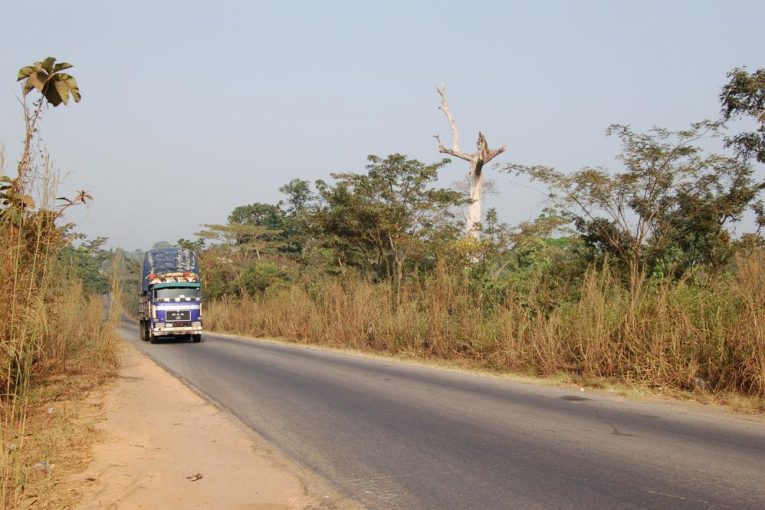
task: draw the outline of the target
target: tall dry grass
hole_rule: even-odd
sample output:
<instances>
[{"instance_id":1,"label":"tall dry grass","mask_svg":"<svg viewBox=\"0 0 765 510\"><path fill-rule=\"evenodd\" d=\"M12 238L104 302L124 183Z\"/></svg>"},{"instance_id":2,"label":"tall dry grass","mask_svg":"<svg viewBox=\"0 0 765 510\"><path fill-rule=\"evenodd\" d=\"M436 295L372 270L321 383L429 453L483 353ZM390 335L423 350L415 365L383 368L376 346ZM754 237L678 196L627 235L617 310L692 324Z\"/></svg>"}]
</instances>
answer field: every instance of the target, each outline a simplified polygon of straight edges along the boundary
<instances>
[{"instance_id":1,"label":"tall dry grass","mask_svg":"<svg viewBox=\"0 0 765 510\"><path fill-rule=\"evenodd\" d=\"M55 376L75 377L84 374L103 376L114 373L117 363L117 325L119 317L119 301L112 302L106 314L101 296L86 296L73 270L59 263L59 253L66 241L57 225L54 202L56 184L46 160L45 172L27 185L35 188L23 191L35 195L37 207L24 209L21 222L0 220L0 357L0 508L13 508L23 505L25 492L46 476L46 470L34 468L56 453L45 449L26 433L29 407L37 389L49 378Z\"/></svg>"},{"instance_id":2,"label":"tall dry grass","mask_svg":"<svg viewBox=\"0 0 765 510\"><path fill-rule=\"evenodd\" d=\"M300 341L389 353L462 360L479 367L545 375L562 373L608 378L629 383L685 389L702 388L765 397L765 255L761 252L738 257L732 273L679 282L646 286L636 297L607 271L591 271L583 281L576 301L551 306L526 295L512 295L499 306L487 306L476 297L466 277L442 272L420 283L407 285L399 305L389 285L373 285L357 279L331 280L302 285L256 298L226 299L207 303L204 317L207 328L243 334L284 337Z\"/></svg>"}]
</instances>

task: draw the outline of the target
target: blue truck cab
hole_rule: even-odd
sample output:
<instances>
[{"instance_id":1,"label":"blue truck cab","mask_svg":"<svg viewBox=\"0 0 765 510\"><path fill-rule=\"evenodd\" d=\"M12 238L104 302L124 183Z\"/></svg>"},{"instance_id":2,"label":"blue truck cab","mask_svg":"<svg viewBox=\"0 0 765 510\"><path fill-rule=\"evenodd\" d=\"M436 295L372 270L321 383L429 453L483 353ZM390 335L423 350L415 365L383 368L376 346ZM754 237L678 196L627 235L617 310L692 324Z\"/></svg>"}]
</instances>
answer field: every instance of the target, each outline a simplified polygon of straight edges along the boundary
<instances>
[{"instance_id":1,"label":"blue truck cab","mask_svg":"<svg viewBox=\"0 0 765 510\"><path fill-rule=\"evenodd\" d=\"M143 270L143 279L139 299L139 327L142 340L154 343L159 339L165 337L186 337L200 343L202 332L202 302L200 276L196 255L189 250L178 248L166 248L147 252L144 259Z\"/></svg>"}]
</instances>

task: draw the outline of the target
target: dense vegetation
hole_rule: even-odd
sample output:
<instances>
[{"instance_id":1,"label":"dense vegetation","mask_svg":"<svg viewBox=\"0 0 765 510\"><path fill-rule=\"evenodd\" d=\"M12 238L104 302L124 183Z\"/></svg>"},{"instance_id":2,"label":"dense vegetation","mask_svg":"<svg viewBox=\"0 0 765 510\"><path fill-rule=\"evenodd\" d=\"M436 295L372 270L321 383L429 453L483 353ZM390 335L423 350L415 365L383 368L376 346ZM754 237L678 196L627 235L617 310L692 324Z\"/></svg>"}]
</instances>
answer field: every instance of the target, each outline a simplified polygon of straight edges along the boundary
<instances>
[{"instance_id":1,"label":"dense vegetation","mask_svg":"<svg viewBox=\"0 0 765 510\"><path fill-rule=\"evenodd\" d=\"M39 129L43 114L72 98L77 102L81 98L74 77L62 72L72 66L50 58L21 69L18 79L23 82L25 138L15 177L0 176L0 382L2 389L0 396L0 467L1 471L0 504L1 508L51 504L45 492L55 481L48 475L49 467L72 446L61 427L68 423L66 417L51 417L54 407L49 412L39 410L51 400L61 398L72 388L80 389L113 373L117 364L116 343L120 304L116 298L109 307L104 307L104 295L117 285L104 270L111 262L101 239L74 245L84 238L73 231L73 225L63 223L63 213L70 207L83 204L92 197L82 190L73 198L55 197L57 177L49 158L39 141ZM30 434L29 427L45 423L42 434ZM6 171L4 159L0 153L0 174ZM30 104L28 97L33 91L36 97ZM32 419L41 414L46 418Z\"/></svg>"},{"instance_id":2,"label":"dense vegetation","mask_svg":"<svg viewBox=\"0 0 765 510\"><path fill-rule=\"evenodd\" d=\"M612 125L606 133L621 140L620 169L587 168L565 173L545 166L504 165L500 170L539 181L550 191L550 206L534 221L510 227L498 221L496 211L487 211L479 239L465 238L461 208L468 202L463 192L437 187L437 172L445 161L428 164L397 154L371 157L363 172L333 174L328 181L293 180L280 188L285 198L276 204L256 203L235 207L224 225L205 225L194 240L180 239L177 244L201 251L204 283L209 302L205 314L207 327L389 352L454 359L474 365L541 374L565 372L577 376L595 376L671 388L732 391L765 398L765 305L761 298L765 275L765 245L760 231L765 222L760 195L765 184L755 178L755 167L765 162L763 154L764 71L733 70L720 96L724 121L698 123L679 131L656 128L642 134L625 125ZM724 120L750 116L759 126L754 132L730 134ZM710 154L702 148L710 138L721 138L732 154ZM743 218L752 231L740 233Z\"/></svg>"}]
</instances>

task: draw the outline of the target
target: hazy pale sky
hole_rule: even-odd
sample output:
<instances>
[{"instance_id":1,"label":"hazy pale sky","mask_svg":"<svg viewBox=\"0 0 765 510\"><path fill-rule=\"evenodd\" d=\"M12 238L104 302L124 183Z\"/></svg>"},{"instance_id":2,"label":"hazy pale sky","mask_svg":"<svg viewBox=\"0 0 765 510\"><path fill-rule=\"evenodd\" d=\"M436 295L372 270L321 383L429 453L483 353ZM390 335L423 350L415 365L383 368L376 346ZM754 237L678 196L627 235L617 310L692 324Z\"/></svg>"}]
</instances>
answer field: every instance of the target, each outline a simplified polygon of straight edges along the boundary
<instances>
[{"instance_id":1,"label":"hazy pale sky","mask_svg":"<svg viewBox=\"0 0 765 510\"><path fill-rule=\"evenodd\" d=\"M191 237L201 223L223 222L234 207L258 201L274 202L280 198L278 187L293 178L326 179L330 172L363 171L367 155L400 152L427 162L439 160L433 134L449 139L448 125L439 110L435 86L444 81L465 149L472 148L480 128L493 146L505 144L509 150L496 161L546 164L570 171L588 164L616 168L617 141L603 137L609 123L629 123L641 131L655 125L678 130L697 120L719 117L718 94L729 70L739 66L765 68L765 1L551 1L519 2L354 1L338 2L54 1L25 2L4 0L0 10L0 139L4 145L10 174L19 155L23 130L15 79L18 68L51 55L71 63L83 95L82 103L47 111L42 126L43 138L57 165L67 175L61 193L86 188L96 197L92 205L67 215L88 236L109 236L112 245L146 249L156 241ZM534 218L544 206L544 196L489 168L487 176L496 182L497 193L488 199L510 223ZM441 172L444 185L460 180L467 168L457 160Z\"/></svg>"}]
</instances>

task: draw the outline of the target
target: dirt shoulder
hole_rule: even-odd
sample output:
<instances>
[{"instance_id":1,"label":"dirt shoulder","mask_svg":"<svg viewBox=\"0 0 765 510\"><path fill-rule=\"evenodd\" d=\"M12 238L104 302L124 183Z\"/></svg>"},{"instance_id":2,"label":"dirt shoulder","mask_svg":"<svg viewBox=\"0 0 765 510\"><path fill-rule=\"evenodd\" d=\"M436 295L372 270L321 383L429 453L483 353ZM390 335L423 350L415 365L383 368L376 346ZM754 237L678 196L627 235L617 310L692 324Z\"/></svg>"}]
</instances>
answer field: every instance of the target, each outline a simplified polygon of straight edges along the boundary
<instances>
[{"instance_id":1,"label":"dirt shoulder","mask_svg":"<svg viewBox=\"0 0 765 510\"><path fill-rule=\"evenodd\" d=\"M71 479L73 483L84 486L80 509L124 508L161 509L221 508L240 509L315 509L352 508L351 504L333 492L322 482L273 450L233 417L205 400L142 354L128 346L122 352L122 367L115 384L105 395L103 422L98 425L103 440L94 447L92 465Z\"/></svg>"}]
</instances>

